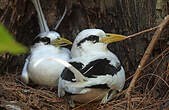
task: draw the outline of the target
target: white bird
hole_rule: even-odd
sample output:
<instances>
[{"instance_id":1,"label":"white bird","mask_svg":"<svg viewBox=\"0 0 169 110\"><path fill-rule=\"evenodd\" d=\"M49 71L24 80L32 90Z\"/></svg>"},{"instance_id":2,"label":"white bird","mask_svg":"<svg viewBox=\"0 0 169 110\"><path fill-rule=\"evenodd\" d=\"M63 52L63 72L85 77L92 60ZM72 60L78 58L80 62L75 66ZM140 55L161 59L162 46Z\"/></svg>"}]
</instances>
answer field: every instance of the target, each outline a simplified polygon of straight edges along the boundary
<instances>
[{"instance_id":1,"label":"white bird","mask_svg":"<svg viewBox=\"0 0 169 110\"><path fill-rule=\"evenodd\" d=\"M101 96L96 100L101 100L102 98L102 103L105 103L112 99L112 97L117 91L121 91L123 89L125 82L125 72L120 62L115 54L108 50L107 45L112 42L117 38L124 37L126 37L122 35L112 34L107 34L103 31L99 29L85 29L78 34L73 43L72 50L71 48L72 59L68 62L80 71L85 78L79 79L73 76L75 75L73 71L69 70L69 68L65 68L59 79L58 90L58 97L62 97L67 93L73 94L74 95L70 95L71 99L76 102L83 103L89 102L90 101L99 96ZM70 104L72 103L70 100ZM109 92L107 91L110 90Z\"/></svg>"},{"instance_id":2,"label":"white bird","mask_svg":"<svg viewBox=\"0 0 169 110\"><path fill-rule=\"evenodd\" d=\"M60 34L54 31L49 31L49 29L42 11L41 6L39 0L32 0L38 15L39 24L40 28L40 34L38 34L34 41L34 44L32 48L31 49L31 53L27 58L22 71L21 79L27 84L29 83L29 79L35 83L40 85L53 86L57 86L58 82L58 79L64 68L64 66L54 61L48 60L47 60L40 62L42 60L46 58L57 58L62 60L67 61L71 58L71 54L69 50L61 46L72 44L71 41L68 40L60 37ZM65 11L61 19L55 28L55 31L62 20L65 15L66 11L66 8L65 7Z\"/></svg>"}]
</instances>

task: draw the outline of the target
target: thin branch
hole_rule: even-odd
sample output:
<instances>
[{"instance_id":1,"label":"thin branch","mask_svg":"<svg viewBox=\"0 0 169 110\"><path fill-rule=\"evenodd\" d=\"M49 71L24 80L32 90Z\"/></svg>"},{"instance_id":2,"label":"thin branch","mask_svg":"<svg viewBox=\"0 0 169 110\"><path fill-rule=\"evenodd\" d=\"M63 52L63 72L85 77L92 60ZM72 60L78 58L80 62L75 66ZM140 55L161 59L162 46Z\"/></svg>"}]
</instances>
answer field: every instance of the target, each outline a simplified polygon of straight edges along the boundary
<instances>
[{"instance_id":1,"label":"thin branch","mask_svg":"<svg viewBox=\"0 0 169 110\"><path fill-rule=\"evenodd\" d=\"M153 63L154 62L159 58L165 54L169 51L169 47L166 48L166 49L155 58L147 64L144 66L142 70L143 70Z\"/></svg>"},{"instance_id":2,"label":"thin branch","mask_svg":"<svg viewBox=\"0 0 169 110\"><path fill-rule=\"evenodd\" d=\"M140 64L139 64L134 76L128 88L126 94L127 99L128 97L128 108L126 109L130 110L131 95L131 91L132 91L135 85L136 81L140 74L142 70L142 69L144 66L152 51L155 45L161 34L163 29L166 27L169 22L169 15L167 16L166 16L162 23L158 26L160 27L158 28L153 36L151 41L145 52L143 57L140 62Z\"/></svg>"},{"instance_id":3,"label":"thin branch","mask_svg":"<svg viewBox=\"0 0 169 110\"><path fill-rule=\"evenodd\" d=\"M113 42L118 42L118 41L127 40L127 39L131 39L131 38L141 35L142 34L147 32L153 31L160 27L159 26L157 26L135 33L128 36L118 35L118 34L109 34L109 33L106 33L106 36L111 36L106 38L106 39L102 39L101 42L107 42L107 43L113 40ZM112 36L112 37L111 37Z\"/></svg>"},{"instance_id":4,"label":"thin branch","mask_svg":"<svg viewBox=\"0 0 169 110\"><path fill-rule=\"evenodd\" d=\"M133 37L137 36L141 34L155 30L160 26L155 26L155 27L144 30L140 32L136 33L133 34L128 36L126 39L129 39Z\"/></svg>"},{"instance_id":5,"label":"thin branch","mask_svg":"<svg viewBox=\"0 0 169 110\"><path fill-rule=\"evenodd\" d=\"M169 79L169 64L168 62L167 70L167 74L165 80L168 81Z\"/></svg>"}]
</instances>

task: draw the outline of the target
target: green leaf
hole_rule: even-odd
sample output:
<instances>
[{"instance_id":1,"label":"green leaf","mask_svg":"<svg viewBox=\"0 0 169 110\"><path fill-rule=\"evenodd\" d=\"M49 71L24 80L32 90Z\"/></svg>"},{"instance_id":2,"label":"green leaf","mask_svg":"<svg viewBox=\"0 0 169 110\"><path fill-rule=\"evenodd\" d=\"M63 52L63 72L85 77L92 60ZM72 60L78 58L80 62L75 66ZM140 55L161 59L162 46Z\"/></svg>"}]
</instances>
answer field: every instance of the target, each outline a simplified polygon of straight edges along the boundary
<instances>
[{"instance_id":1,"label":"green leaf","mask_svg":"<svg viewBox=\"0 0 169 110\"><path fill-rule=\"evenodd\" d=\"M10 54L14 54L25 53L27 50L27 48L21 44L15 41L13 38L4 27L0 22L0 54L7 52L12 53Z\"/></svg>"}]
</instances>

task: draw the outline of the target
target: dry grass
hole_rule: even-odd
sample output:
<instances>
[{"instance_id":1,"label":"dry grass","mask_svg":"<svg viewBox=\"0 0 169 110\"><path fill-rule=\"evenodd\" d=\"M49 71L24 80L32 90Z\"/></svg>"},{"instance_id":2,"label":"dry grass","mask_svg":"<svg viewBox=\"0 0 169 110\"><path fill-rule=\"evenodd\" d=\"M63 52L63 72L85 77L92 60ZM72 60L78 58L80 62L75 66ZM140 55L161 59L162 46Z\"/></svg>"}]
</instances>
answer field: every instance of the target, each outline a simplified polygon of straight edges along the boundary
<instances>
[{"instance_id":1,"label":"dry grass","mask_svg":"<svg viewBox=\"0 0 169 110\"><path fill-rule=\"evenodd\" d=\"M17 75L6 75L0 77L0 106L6 108L7 105L13 105L18 106L24 110L32 110L36 109L41 110L65 110L70 109L69 106L65 100L63 99L58 98L54 88L36 87L31 87L26 85L21 82L20 81ZM151 90L147 91L146 88L142 89L144 84L138 84L135 89L135 90L132 94L131 102L132 104L133 109L136 109L141 110L139 109L147 110L151 109L158 110L169 109L169 89L161 89L161 94L164 94L161 97L155 94L154 91L156 87L160 81L158 81L153 87ZM127 101L128 100L124 97L125 91L124 89L124 91L120 93L115 96L114 100L104 105L99 104L99 102L80 105L80 104L75 107L74 110L93 110L97 109L112 110L122 110L126 109ZM167 87L168 88L166 85L162 84L162 85ZM139 92L143 90L143 93ZM141 83L141 80L138 82ZM163 92L165 91L165 95ZM147 74L145 77L148 76Z\"/></svg>"}]
</instances>

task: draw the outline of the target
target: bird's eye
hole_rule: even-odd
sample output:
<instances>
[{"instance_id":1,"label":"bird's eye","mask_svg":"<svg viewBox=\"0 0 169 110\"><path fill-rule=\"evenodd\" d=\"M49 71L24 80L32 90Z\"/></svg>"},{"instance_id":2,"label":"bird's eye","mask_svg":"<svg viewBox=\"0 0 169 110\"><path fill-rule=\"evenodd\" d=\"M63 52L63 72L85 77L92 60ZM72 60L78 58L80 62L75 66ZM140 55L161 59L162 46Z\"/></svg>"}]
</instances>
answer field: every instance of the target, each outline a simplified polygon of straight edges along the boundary
<instances>
[{"instance_id":1,"label":"bird's eye","mask_svg":"<svg viewBox=\"0 0 169 110\"><path fill-rule=\"evenodd\" d=\"M50 44L50 38L48 37L41 37L40 36L36 37L36 39L34 41L34 43L38 43L42 42L47 45L48 44Z\"/></svg>"},{"instance_id":2,"label":"bird's eye","mask_svg":"<svg viewBox=\"0 0 169 110\"><path fill-rule=\"evenodd\" d=\"M92 40L94 44L95 43L99 42L99 36L91 35L90 37L89 35L89 39L91 42Z\"/></svg>"},{"instance_id":3,"label":"bird's eye","mask_svg":"<svg viewBox=\"0 0 169 110\"><path fill-rule=\"evenodd\" d=\"M50 44L50 38L48 37L43 37L42 39L41 37L41 42L44 42L46 44Z\"/></svg>"}]
</instances>

